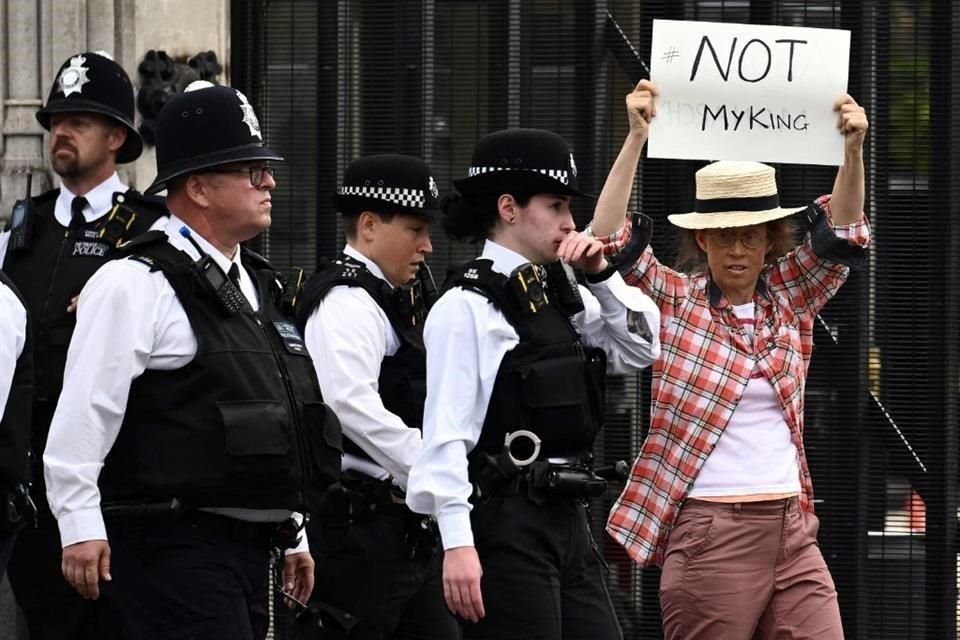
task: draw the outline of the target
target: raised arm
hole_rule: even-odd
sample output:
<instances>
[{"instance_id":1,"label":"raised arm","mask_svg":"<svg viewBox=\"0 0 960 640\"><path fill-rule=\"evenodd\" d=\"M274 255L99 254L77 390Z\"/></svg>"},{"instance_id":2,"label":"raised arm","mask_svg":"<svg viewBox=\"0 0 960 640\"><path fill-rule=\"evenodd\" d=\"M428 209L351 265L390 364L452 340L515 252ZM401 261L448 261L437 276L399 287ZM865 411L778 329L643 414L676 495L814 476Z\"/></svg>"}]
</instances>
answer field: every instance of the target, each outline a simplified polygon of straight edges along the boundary
<instances>
[{"instance_id":1,"label":"raised arm","mask_svg":"<svg viewBox=\"0 0 960 640\"><path fill-rule=\"evenodd\" d=\"M597 202L591 228L595 236L607 236L620 229L623 225L642 149L647 139L651 120L656 114L654 98L658 93L655 85L648 80L642 80L626 98L626 103L629 122L629 131L620 152L609 173Z\"/></svg>"},{"instance_id":2,"label":"raised arm","mask_svg":"<svg viewBox=\"0 0 960 640\"><path fill-rule=\"evenodd\" d=\"M863 145L868 125L868 121L864 110L850 95L844 95L835 102L834 110L838 112L838 126L845 139L843 164L839 167L832 193L831 204L832 219L835 225L850 225L860 220L863 214L865 195Z\"/></svg>"}]
</instances>

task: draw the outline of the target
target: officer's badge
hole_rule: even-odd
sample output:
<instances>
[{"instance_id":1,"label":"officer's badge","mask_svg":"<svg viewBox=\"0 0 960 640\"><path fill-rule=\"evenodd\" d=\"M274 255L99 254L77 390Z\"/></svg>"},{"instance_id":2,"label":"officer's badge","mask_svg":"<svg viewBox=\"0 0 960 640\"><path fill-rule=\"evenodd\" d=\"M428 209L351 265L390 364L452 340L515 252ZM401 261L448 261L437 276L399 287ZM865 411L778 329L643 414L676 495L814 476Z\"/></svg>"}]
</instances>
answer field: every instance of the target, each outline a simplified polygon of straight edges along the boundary
<instances>
[{"instance_id":1,"label":"officer's badge","mask_svg":"<svg viewBox=\"0 0 960 640\"><path fill-rule=\"evenodd\" d=\"M83 66L87 59L81 55L71 57L69 66L61 71L58 80L59 90L67 97L74 93L81 94L83 85L91 81L87 76L88 68Z\"/></svg>"},{"instance_id":2,"label":"officer's badge","mask_svg":"<svg viewBox=\"0 0 960 640\"><path fill-rule=\"evenodd\" d=\"M241 103L241 109L243 113L243 121L249 128L251 135L255 136L262 141L262 137L259 123L253 108L249 103L245 95L239 91L235 91Z\"/></svg>"},{"instance_id":3,"label":"officer's badge","mask_svg":"<svg viewBox=\"0 0 960 640\"><path fill-rule=\"evenodd\" d=\"M573 154L571 153L569 158L570 162L570 169L573 176L577 176L577 170Z\"/></svg>"},{"instance_id":4,"label":"officer's badge","mask_svg":"<svg viewBox=\"0 0 960 640\"><path fill-rule=\"evenodd\" d=\"M437 198L439 194L439 191L436 183L433 177L429 175L428 182L428 187L429 191L433 198Z\"/></svg>"}]
</instances>

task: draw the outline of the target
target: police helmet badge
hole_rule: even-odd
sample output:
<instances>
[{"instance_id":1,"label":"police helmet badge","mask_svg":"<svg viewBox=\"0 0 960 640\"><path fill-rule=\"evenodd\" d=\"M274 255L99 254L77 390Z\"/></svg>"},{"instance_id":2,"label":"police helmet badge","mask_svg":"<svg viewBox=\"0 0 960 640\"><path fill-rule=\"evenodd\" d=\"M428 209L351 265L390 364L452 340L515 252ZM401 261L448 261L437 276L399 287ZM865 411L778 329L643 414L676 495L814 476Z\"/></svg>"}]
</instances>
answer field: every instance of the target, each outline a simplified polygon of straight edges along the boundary
<instances>
[{"instance_id":1,"label":"police helmet badge","mask_svg":"<svg viewBox=\"0 0 960 640\"><path fill-rule=\"evenodd\" d=\"M83 85L90 81L87 75L89 68L83 66L86 62L86 58L82 55L71 57L69 66L63 69L60 74L58 80L59 90L66 97L74 93L82 93Z\"/></svg>"},{"instance_id":2,"label":"police helmet badge","mask_svg":"<svg viewBox=\"0 0 960 640\"><path fill-rule=\"evenodd\" d=\"M236 92L237 96L241 103L241 108L243 115L243 121L249 128L251 134L262 140L262 137L259 123L253 108L249 103L245 95L241 92L237 90Z\"/></svg>"},{"instance_id":3,"label":"police helmet badge","mask_svg":"<svg viewBox=\"0 0 960 640\"><path fill-rule=\"evenodd\" d=\"M207 81L194 81L188 85L183 93L175 95L163 106L156 120L156 149L157 177L144 193L150 195L161 191L175 178L226 164L264 160L281 162L284 158L263 145L263 135L253 107L242 93L231 87L216 85Z\"/></svg>"},{"instance_id":4,"label":"police helmet badge","mask_svg":"<svg viewBox=\"0 0 960 640\"><path fill-rule=\"evenodd\" d=\"M569 156L570 168L571 173L573 176L577 176L577 170L572 151Z\"/></svg>"},{"instance_id":5,"label":"police helmet badge","mask_svg":"<svg viewBox=\"0 0 960 640\"><path fill-rule=\"evenodd\" d=\"M429 175L428 180L428 188L430 193L433 198L437 198L439 195L439 190L437 185L433 177Z\"/></svg>"}]
</instances>

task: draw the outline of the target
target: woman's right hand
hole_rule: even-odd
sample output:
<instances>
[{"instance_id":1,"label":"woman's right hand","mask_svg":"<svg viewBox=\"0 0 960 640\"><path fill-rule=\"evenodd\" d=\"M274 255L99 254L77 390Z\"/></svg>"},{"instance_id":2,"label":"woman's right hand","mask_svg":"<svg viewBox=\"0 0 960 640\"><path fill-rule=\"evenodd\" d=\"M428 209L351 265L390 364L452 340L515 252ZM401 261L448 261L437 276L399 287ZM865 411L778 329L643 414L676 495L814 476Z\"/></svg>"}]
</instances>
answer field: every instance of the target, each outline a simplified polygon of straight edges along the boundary
<instances>
[{"instance_id":1,"label":"woman's right hand","mask_svg":"<svg viewBox=\"0 0 960 640\"><path fill-rule=\"evenodd\" d=\"M640 81L631 93L626 96L626 103L631 135L646 139L648 135L650 122L656 115L656 109L653 98L659 94L657 87L650 81L645 79Z\"/></svg>"},{"instance_id":2,"label":"woman's right hand","mask_svg":"<svg viewBox=\"0 0 960 640\"><path fill-rule=\"evenodd\" d=\"M475 623L485 616L480 587L480 581L482 574L482 569L475 547L471 546L464 546L449 549L445 551L442 571L444 596L448 607L453 614L471 622Z\"/></svg>"}]
</instances>

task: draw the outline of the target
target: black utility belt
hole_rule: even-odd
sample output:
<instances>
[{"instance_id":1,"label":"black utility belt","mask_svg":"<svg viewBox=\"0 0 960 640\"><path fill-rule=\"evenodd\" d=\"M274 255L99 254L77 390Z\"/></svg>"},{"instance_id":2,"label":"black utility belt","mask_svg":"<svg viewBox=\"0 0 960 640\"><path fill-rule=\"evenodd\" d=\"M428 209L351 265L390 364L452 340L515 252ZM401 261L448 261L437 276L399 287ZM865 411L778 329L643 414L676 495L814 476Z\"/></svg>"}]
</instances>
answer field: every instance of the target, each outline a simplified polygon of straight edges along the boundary
<instances>
[{"instance_id":1,"label":"black utility belt","mask_svg":"<svg viewBox=\"0 0 960 640\"><path fill-rule=\"evenodd\" d=\"M349 468L341 474L340 487L342 494L341 514L344 508L351 519L361 519L379 514L418 519L423 519L422 515L412 512L405 503L405 493L400 487L393 483L392 478L379 479Z\"/></svg>"},{"instance_id":2,"label":"black utility belt","mask_svg":"<svg viewBox=\"0 0 960 640\"><path fill-rule=\"evenodd\" d=\"M260 543L281 549L295 548L299 542L299 533L302 528L293 518L283 522L265 522L241 520L218 513L185 507L178 499L164 502L152 503L114 504L101 507L104 520L111 530L126 535L140 535L148 529L170 525L195 526L218 534L232 540Z\"/></svg>"},{"instance_id":3,"label":"black utility belt","mask_svg":"<svg viewBox=\"0 0 960 640\"><path fill-rule=\"evenodd\" d=\"M607 488L607 481L594 473L591 469L578 465L559 464L543 460L536 461L518 469L516 475L493 489L492 495L512 495L525 494L534 499L586 499L598 497L604 494Z\"/></svg>"}]
</instances>

